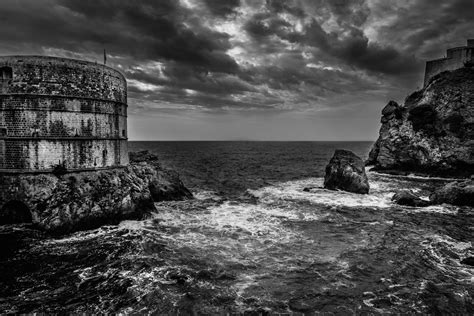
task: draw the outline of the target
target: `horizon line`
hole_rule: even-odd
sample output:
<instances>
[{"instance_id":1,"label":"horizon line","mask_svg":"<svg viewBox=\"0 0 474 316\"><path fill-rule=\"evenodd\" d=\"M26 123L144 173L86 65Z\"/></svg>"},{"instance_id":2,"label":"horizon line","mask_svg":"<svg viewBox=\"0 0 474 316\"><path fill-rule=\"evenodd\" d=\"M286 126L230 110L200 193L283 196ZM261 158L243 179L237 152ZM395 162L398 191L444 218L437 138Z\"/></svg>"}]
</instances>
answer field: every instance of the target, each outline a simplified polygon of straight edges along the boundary
<instances>
[{"instance_id":1,"label":"horizon line","mask_svg":"<svg viewBox=\"0 0 474 316\"><path fill-rule=\"evenodd\" d=\"M377 140L270 140L248 139L219 139L199 140L195 140L191 139L187 140L159 140L161 139L153 140L135 140L137 139L131 140L129 138L128 142L211 142L209 141L218 142L374 142Z\"/></svg>"}]
</instances>

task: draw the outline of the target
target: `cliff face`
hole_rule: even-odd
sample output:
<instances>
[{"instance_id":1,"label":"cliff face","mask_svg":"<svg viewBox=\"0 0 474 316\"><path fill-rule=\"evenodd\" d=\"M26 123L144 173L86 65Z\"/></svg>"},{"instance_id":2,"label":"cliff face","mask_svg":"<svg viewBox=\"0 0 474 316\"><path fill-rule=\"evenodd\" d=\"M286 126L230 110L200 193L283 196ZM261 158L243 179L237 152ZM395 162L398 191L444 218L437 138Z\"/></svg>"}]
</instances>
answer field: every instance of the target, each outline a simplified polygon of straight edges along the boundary
<instances>
[{"instance_id":1,"label":"cliff face","mask_svg":"<svg viewBox=\"0 0 474 316\"><path fill-rule=\"evenodd\" d=\"M448 176L469 176L474 173L474 68L463 68L450 72L445 72L433 77L428 85L423 89L414 93L407 97L402 106L391 100L382 111L381 127L378 138L369 155L367 165L374 165L375 170L399 172L412 172L431 175Z\"/></svg>"},{"instance_id":2,"label":"cliff face","mask_svg":"<svg viewBox=\"0 0 474 316\"><path fill-rule=\"evenodd\" d=\"M0 223L30 222L42 229L55 233L65 233L78 230L94 228L104 224L113 224L125 219L139 219L155 209L154 202L192 198L192 194L186 189L175 172L163 169L159 164L156 157L146 153L131 155L131 164L125 168L98 171L69 173L58 176L52 174L24 175L0 175Z\"/></svg>"}]
</instances>

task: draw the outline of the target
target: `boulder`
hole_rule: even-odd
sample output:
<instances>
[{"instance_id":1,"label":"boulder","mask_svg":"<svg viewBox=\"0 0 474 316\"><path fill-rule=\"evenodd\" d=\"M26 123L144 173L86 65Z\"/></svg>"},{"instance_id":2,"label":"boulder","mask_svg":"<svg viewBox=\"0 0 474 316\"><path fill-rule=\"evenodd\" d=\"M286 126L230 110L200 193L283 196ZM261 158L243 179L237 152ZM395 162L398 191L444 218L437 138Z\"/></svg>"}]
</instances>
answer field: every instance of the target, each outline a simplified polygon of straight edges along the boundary
<instances>
[{"instance_id":1,"label":"boulder","mask_svg":"<svg viewBox=\"0 0 474 316\"><path fill-rule=\"evenodd\" d=\"M334 190L342 190L355 193L364 194L368 194L370 188L362 159L350 151L339 149L335 151L335 152L325 170L324 188Z\"/></svg>"},{"instance_id":2,"label":"boulder","mask_svg":"<svg viewBox=\"0 0 474 316\"><path fill-rule=\"evenodd\" d=\"M397 173L401 174L412 173L426 175L454 177L468 177L474 173L474 106L474 68L462 68L457 70L444 72L434 77L426 87L409 95L401 106L393 100L389 102L382 111L381 126L378 138L371 150L367 164L373 165L375 170L390 173Z\"/></svg>"},{"instance_id":3,"label":"boulder","mask_svg":"<svg viewBox=\"0 0 474 316\"><path fill-rule=\"evenodd\" d=\"M422 199L411 191L409 190L405 190L398 192L392 197L392 201L400 205L416 207L425 207L430 205L430 202Z\"/></svg>"},{"instance_id":4,"label":"boulder","mask_svg":"<svg viewBox=\"0 0 474 316\"><path fill-rule=\"evenodd\" d=\"M474 180L468 180L466 181L461 181L453 182L449 183L443 187L436 190L430 195L430 201L434 204L440 204L445 203L460 206L469 206L474 207Z\"/></svg>"},{"instance_id":5,"label":"boulder","mask_svg":"<svg viewBox=\"0 0 474 316\"><path fill-rule=\"evenodd\" d=\"M106 224L115 224L125 219L140 219L155 210L154 202L166 200L178 200L191 198L192 194L183 184L176 173L162 168L159 164L156 156L147 153L140 156L138 163L132 155L130 165L124 168L82 172L73 172L62 175L46 174L22 174L16 175L0 174L0 224L30 222L37 227L52 233L62 234L80 230L96 228Z\"/></svg>"}]
</instances>

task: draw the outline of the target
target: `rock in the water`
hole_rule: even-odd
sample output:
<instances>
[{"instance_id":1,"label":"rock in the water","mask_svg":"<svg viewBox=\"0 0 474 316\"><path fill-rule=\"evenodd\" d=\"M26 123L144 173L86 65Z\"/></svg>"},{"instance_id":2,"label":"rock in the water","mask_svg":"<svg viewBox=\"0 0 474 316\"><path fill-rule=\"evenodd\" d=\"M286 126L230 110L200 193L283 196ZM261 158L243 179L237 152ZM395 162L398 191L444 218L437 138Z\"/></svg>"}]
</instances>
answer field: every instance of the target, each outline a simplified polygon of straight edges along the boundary
<instances>
[{"instance_id":1,"label":"rock in the water","mask_svg":"<svg viewBox=\"0 0 474 316\"><path fill-rule=\"evenodd\" d=\"M378 139L371 150L367 164L374 165L375 170L400 173L411 172L430 175L467 177L474 173L474 106L474 68L463 68L450 72L445 72L435 76L425 88L408 96L402 106L391 100L382 112L381 126Z\"/></svg>"},{"instance_id":2,"label":"rock in the water","mask_svg":"<svg viewBox=\"0 0 474 316\"><path fill-rule=\"evenodd\" d=\"M186 188L180 179L179 175L176 171L163 169L159 163L158 157L149 151L141 151L137 152L130 152L129 156L132 163L137 164L145 162L160 171L155 178L150 181L148 188L154 201L158 202L159 201L180 200L193 197L192 193Z\"/></svg>"},{"instance_id":3,"label":"rock in the water","mask_svg":"<svg viewBox=\"0 0 474 316\"><path fill-rule=\"evenodd\" d=\"M95 228L101 225L117 223L124 219L138 219L155 210L154 202L191 198L192 194L186 189L176 173L164 169L159 165L156 157L148 153L136 162L132 154L130 165L125 168L118 168L105 170L68 173L59 177L53 174L22 174L16 175L0 174L0 224L6 224L14 222L31 222L41 228L54 233L66 233L79 230Z\"/></svg>"},{"instance_id":4,"label":"rock in the water","mask_svg":"<svg viewBox=\"0 0 474 316\"><path fill-rule=\"evenodd\" d=\"M440 204L445 203L460 206L469 206L474 207L474 180L468 180L466 181L452 182L439 189L435 190L430 196L430 201L434 204Z\"/></svg>"},{"instance_id":5,"label":"rock in the water","mask_svg":"<svg viewBox=\"0 0 474 316\"><path fill-rule=\"evenodd\" d=\"M156 179L150 182L148 187L150 191L152 197L154 201L182 200L184 198L193 198L192 194L184 185L181 181L178 174L176 172L169 170L164 170L163 173L158 174Z\"/></svg>"},{"instance_id":6,"label":"rock in the water","mask_svg":"<svg viewBox=\"0 0 474 316\"><path fill-rule=\"evenodd\" d=\"M149 162L147 163L153 162L157 162L159 158L148 150L143 150L145 151L130 152L129 155L130 162L136 163L145 162Z\"/></svg>"},{"instance_id":7,"label":"rock in the water","mask_svg":"<svg viewBox=\"0 0 474 316\"><path fill-rule=\"evenodd\" d=\"M369 185L367 176L365 172L364 163L359 157L350 151L337 149L326 168L324 183L324 188L334 190L342 190L355 193L364 194L369 194Z\"/></svg>"},{"instance_id":8,"label":"rock in the water","mask_svg":"<svg viewBox=\"0 0 474 316\"><path fill-rule=\"evenodd\" d=\"M405 190L403 191L398 192L392 197L392 201L400 205L416 207L425 207L430 205L430 202L422 199L412 192L412 191Z\"/></svg>"}]
</instances>

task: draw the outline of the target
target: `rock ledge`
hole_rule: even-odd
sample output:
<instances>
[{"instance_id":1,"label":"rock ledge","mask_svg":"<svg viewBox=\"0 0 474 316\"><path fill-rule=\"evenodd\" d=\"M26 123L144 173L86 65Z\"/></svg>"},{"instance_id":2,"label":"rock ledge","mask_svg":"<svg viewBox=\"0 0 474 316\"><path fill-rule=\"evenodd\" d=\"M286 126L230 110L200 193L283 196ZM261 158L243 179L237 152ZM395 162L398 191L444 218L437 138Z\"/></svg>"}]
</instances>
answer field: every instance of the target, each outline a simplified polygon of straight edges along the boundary
<instances>
[{"instance_id":1,"label":"rock ledge","mask_svg":"<svg viewBox=\"0 0 474 316\"><path fill-rule=\"evenodd\" d=\"M69 173L59 176L51 174L30 174L16 175L0 174L0 224L5 224L23 222L30 222L37 227L53 233L68 233L74 231L95 228L105 224L114 224L125 219L139 219L155 210L154 202L192 198L192 194L183 184L175 172L163 169L159 164L157 157L147 152L143 152L136 154L130 154L131 164L125 168L95 171Z\"/></svg>"}]
</instances>

